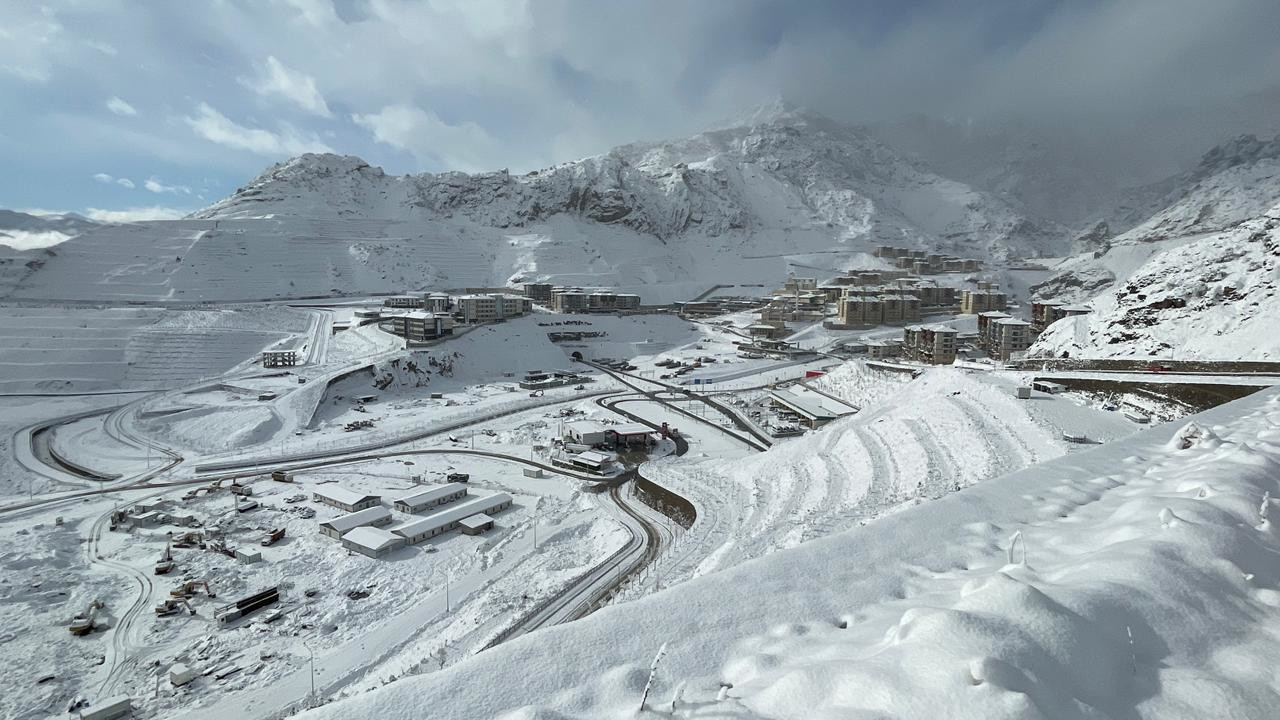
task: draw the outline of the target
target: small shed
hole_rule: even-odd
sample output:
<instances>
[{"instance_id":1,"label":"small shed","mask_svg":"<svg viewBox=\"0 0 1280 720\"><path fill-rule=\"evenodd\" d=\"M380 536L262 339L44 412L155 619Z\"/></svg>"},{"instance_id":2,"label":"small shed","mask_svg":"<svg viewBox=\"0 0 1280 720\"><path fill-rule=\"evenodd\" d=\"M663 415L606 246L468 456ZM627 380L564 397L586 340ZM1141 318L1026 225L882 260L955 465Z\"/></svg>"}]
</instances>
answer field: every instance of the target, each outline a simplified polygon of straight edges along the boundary
<instances>
[{"instance_id":1,"label":"small shed","mask_svg":"<svg viewBox=\"0 0 1280 720\"><path fill-rule=\"evenodd\" d=\"M463 519L459 524L460 530L463 534L470 535L478 535L493 528L494 524L493 518L483 512Z\"/></svg>"},{"instance_id":2,"label":"small shed","mask_svg":"<svg viewBox=\"0 0 1280 720\"><path fill-rule=\"evenodd\" d=\"M1032 388L1028 386L1020 386L1016 388L1016 395L1017 399L1030 399L1032 396Z\"/></svg>"},{"instance_id":3,"label":"small shed","mask_svg":"<svg viewBox=\"0 0 1280 720\"><path fill-rule=\"evenodd\" d=\"M566 440L578 444L588 446L594 446L610 442L612 438L611 430L597 423L589 421L570 422L566 427Z\"/></svg>"},{"instance_id":4,"label":"small shed","mask_svg":"<svg viewBox=\"0 0 1280 720\"><path fill-rule=\"evenodd\" d=\"M542 468L524 468L523 473L524 477L533 478L544 478L544 472Z\"/></svg>"},{"instance_id":5,"label":"small shed","mask_svg":"<svg viewBox=\"0 0 1280 720\"><path fill-rule=\"evenodd\" d=\"M260 551L242 548L237 548L235 552L237 560L245 564L253 564L261 561L262 557Z\"/></svg>"},{"instance_id":6,"label":"small shed","mask_svg":"<svg viewBox=\"0 0 1280 720\"><path fill-rule=\"evenodd\" d=\"M1067 389L1065 385L1045 380L1034 380L1031 386L1036 390L1049 394L1058 394L1066 391Z\"/></svg>"},{"instance_id":7,"label":"small shed","mask_svg":"<svg viewBox=\"0 0 1280 720\"><path fill-rule=\"evenodd\" d=\"M80 710L80 720L111 720L129 715L132 711L132 699L127 696L115 696L93 704Z\"/></svg>"},{"instance_id":8,"label":"small shed","mask_svg":"<svg viewBox=\"0 0 1280 720\"><path fill-rule=\"evenodd\" d=\"M196 676L196 672L186 665L181 663L176 663L169 668L169 680L173 686L178 687L185 685L192 681Z\"/></svg>"}]
</instances>

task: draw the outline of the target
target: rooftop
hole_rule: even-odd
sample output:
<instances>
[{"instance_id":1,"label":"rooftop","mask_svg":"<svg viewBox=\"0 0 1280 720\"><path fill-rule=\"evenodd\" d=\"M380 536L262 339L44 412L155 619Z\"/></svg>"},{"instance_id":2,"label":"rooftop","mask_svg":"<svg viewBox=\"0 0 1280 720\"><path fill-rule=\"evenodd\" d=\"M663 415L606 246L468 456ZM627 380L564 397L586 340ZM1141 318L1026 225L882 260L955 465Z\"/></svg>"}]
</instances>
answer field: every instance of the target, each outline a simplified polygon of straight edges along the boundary
<instances>
[{"instance_id":1,"label":"rooftop","mask_svg":"<svg viewBox=\"0 0 1280 720\"><path fill-rule=\"evenodd\" d=\"M449 496L458 492L467 490L467 486L460 483L449 483L442 485L436 486L416 491L397 498L395 502L405 502L411 505L433 502L441 498Z\"/></svg>"},{"instance_id":2,"label":"rooftop","mask_svg":"<svg viewBox=\"0 0 1280 720\"><path fill-rule=\"evenodd\" d=\"M487 514L483 513L479 513L460 520L460 525L465 528L472 529L481 528L488 524L493 522L493 518Z\"/></svg>"},{"instance_id":3,"label":"rooftop","mask_svg":"<svg viewBox=\"0 0 1280 720\"><path fill-rule=\"evenodd\" d=\"M362 526L351 530L342 536L343 541L376 551L403 542L403 538L382 528Z\"/></svg>"},{"instance_id":4,"label":"rooftop","mask_svg":"<svg viewBox=\"0 0 1280 720\"><path fill-rule=\"evenodd\" d=\"M391 518L391 514L385 507L373 507L354 512L320 523L320 527L328 527L342 534L359 527Z\"/></svg>"},{"instance_id":5,"label":"rooftop","mask_svg":"<svg viewBox=\"0 0 1280 720\"><path fill-rule=\"evenodd\" d=\"M803 385L793 385L789 387L771 392L770 396L777 401L812 419L833 419L851 414L857 411L856 407L842 401L815 391Z\"/></svg>"},{"instance_id":6,"label":"rooftop","mask_svg":"<svg viewBox=\"0 0 1280 720\"><path fill-rule=\"evenodd\" d=\"M370 499L379 500L381 496L355 492L337 485L322 485L312 489L313 494L329 499L342 504L351 505L357 505Z\"/></svg>"},{"instance_id":7,"label":"rooftop","mask_svg":"<svg viewBox=\"0 0 1280 720\"><path fill-rule=\"evenodd\" d=\"M452 504L441 510L416 520L411 521L391 529L396 536L410 537L434 530L477 514L490 511L497 506L512 501L512 496L506 493L497 493L493 495L472 498Z\"/></svg>"}]
</instances>

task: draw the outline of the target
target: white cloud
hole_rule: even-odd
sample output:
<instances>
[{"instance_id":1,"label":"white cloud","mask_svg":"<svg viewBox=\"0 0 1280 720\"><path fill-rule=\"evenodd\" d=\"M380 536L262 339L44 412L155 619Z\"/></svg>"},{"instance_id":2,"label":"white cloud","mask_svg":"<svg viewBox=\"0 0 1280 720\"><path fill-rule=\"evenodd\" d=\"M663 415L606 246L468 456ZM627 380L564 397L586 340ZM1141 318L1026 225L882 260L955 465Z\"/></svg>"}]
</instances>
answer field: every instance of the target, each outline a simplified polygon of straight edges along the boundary
<instances>
[{"instance_id":1,"label":"white cloud","mask_svg":"<svg viewBox=\"0 0 1280 720\"><path fill-rule=\"evenodd\" d=\"M113 183L128 189L134 189L135 185L130 179L123 177L118 178L106 173L97 173L92 176L95 181L106 184L111 184Z\"/></svg>"},{"instance_id":2,"label":"white cloud","mask_svg":"<svg viewBox=\"0 0 1280 720\"><path fill-rule=\"evenodd\" d=\"M285 124L279 133L257 128L249 128L236 123L203 101L198 107L196 117L184 117L187 124L201 137L211 142L231 148L268 156L296 155L309 152L333 152L330 148L319 140L314 134L304 137Z\"/></svg>"},{"instance_id":3,"label":"white cloud","mask_svg":"<svg viewBox=\"0 0 1280 720\"><path fill-rule=\"evenodd\" d=\"M409 152L422 159L436 160L447 169L473 172L506 165L498 160L497 144L485 129L473 122L465 122L455 125L446 124L435 113L404 105L392 105L375 114L358 114L351 116L354 122L372 132L375 140Z\"/></svg>"},{"instance_id":4,"label":"white cloud","mask_svg":"<svg viewBox=\"0 0 1280 720\"><path fill-rule=\"evenodd\" d=\"M97 222L112 223L123 223L158 220L169 220L180 219L186 215L188 211L159 206L139 207L116 210L93 208L86 208L85 216Z\"/></svg>"},{"instance_id":5,"label":"white cloud","mask_svg":"<svg viewBox=\"0 0 1280 720\"><path fill-rule=\"evenodd\" d=\"M122 116L134 116L138 115L137 110L130 104L117 96L113 96L107 101L106 105L107 109L116 114Z\"/></svg>"},{"instance_id":6,"label":"white cloud","mask_svg":"<svg viewBox=\"0 0 1280 720\"><path fill-rule=\"evenodd\" d=\"M186 186L174 185L165 185L157 178L153 176L145 181L144 186L148 191L158 194L190 194L190 188Z\"/></svg>"},{"instance_id":7,"label":"white cloud","mask_svg":"<svg viewBox=\"0 0 1280 720\"><path fill-rule=\"evenodd\" d=\"M72 236L56 231L49 231L33 232L18 230L2 230L0 234L0 245L5 245L18 250L27 250L44 248L53 246L68 240Z\"/></svg>"},{"instance_id":8,"label":"white cloud","mask_svg":"<svg viewBox=\"0 0 1280 720\"><path fill-rule=\"evenodd\" d=\"M241 83L263 96L278 95L286 99L309 113L323 117L331 117L331 113L324 98L317 88L315 79L311 76L287 67L273 56L268 56L264 67L260 68L258 79L240 79Z\"/></svg>"}]
</instances>

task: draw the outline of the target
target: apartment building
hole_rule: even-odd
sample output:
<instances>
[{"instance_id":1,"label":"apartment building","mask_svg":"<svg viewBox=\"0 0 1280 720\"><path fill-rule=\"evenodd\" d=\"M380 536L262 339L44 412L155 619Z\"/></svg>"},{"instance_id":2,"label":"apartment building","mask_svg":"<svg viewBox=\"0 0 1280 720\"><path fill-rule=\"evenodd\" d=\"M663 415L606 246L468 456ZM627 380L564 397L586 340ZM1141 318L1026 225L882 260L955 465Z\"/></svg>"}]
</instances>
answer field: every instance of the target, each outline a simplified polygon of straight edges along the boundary
<instances>
[{"instance_id":1,"label":"apartment building","mask_svg":"<svg viewBox=\"0 0 1280 720\"><path fill-rule=\"evenodd\" d=\"M481 294L463 295L456 298L454 314L461 323L493 322L521 316L531 311L532 303L530 298L522 296L494 293L492 294Z\"/></svg>"},{"instance_id":2,"label":"apartment building","mask_svg":"<svg viewBox=\"0 0 1280 720\"><path fill-rule=\"evenodd\" d=\"M1003 292L999 291L988 285L988 287L980 287L974 290L967 289L962 292L960 314L979 314L989 311L1003 311L1007 309L1007 295Z\"/></svg>"},{"instance_id":3,"label":"apartment building","mask_svg":"<svg viewBox=\"0 0 1280 720\"><path fill-rule=\"evenodd\" d=\"M1026 351L1030 346L1034 338L1029 322L1014 318L1006 318L992 321L991 326L989 356L1005 363L1015 356Z\"/></svg>"},{"instance_id":4,"label":"apartment building","mask_svg":"<svg viewBox=\"0 0 1280 720\"><path fill-rule=\"evenodd\" d=\"M955 363L958 331L949 327L938 325L916 325L904 328L903 353L907 358L923 363L941 365L949 365Z\"/></svg>"}]
</instances>

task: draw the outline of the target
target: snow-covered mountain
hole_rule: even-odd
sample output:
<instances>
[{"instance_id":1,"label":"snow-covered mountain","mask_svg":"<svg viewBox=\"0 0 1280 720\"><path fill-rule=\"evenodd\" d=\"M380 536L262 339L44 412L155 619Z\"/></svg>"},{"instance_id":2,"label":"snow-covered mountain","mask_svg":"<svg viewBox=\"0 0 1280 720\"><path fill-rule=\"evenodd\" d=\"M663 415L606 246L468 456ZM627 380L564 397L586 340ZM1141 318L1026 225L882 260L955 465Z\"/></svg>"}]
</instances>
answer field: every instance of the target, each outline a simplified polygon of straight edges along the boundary
<instances>
[{"instance_id":1,"label":"snow-covered mountain","mask_svg":"<svg viewBox=\"0 0 1280 720\"><path fill-rule=\"evenodd\" d=\"M740 243L760 232L814 233L823 241L867 250L877 242L900 242L979 256L1036 255L1055 249L1060 228L1036 224L1004 202L927 171L855 129L806 112L780 108L771 113L754 115L749 123L673 141L625 145L605 154L516 177L504 171L472 175L454 173L390 176L354 157L306 155L275 165L234 195L195 215L200 218L256 217L265 214L463 218L482 226L501 228L530 227L555 216L624 227L670 243L732 237Z\"/></svg>"},{"instance_id":2,"label":"snow-covered mountain","mask_svg":"<svg viewBox=\"0 0 1280 720\"><path fill-rule=\"evenodd\" d=\"M6 246L11 249L24 250L47 247L61 243L96 226L94 222L74 213L47 215L38 215L9 210L0 209L0 246Z\"/></svg>"},{"instance_id":3,"label":"snow-covered mountain","mask_svg":"<svg viewBox=\"0 0 1280 720\"><path fill-rule=\"evenodd\" d=\"M1133 228L1115 237L1105 237L1110 229L1100 225L1076 239L1075 248L1084 252L1059 264L1054 275L1033 289L1037 297L1083 302L1117 284L1123 283L1155 256L1209 234L1219 232L1261 216L1280 199L1280 137L1266 142L1247 134L1217 147L1205 154L1196 168L1134 194L1135 201L1127 211L1130 220L1141 219Z\"/></svg>"},{"instance_id":4,"label":"snow-covered mountain","mask_svg":"<svg viewBox=\"0 0 1280 720\"><path fill-rule=\"evenodd\" d=\"M774 107L731 126L678 140L622 146L605 154L517 176L508 172L392 175L355 157L307 154L275 165L234 194L181 222L131 224L86 234L60 248L59 257L14 293L22 298L69 299L91 291L129 299L234 300L400 291L407 288L493 286L539 278L570 284L613 285L643 294L646 303L688 299L715 284L776 282L790 271L815 274L880 263L865 253L885 242L985 259L1061 254L1068 233L1057 224L1037 222L1000 199L931 172L854 128L803 111Z\"/></svg>"},{"instance_id":5,"label":"snow-covered mountain","mask_svg":"<svg viewBox=\"0 0 1280 720\"><path fill-rule=\"evenodd\" d=\"M1092 300L1092 314L1060 320L1043 333L1029 353L1034 356L1110 357L1119 356L1164 357L1232 360L1280 360L1280 336L1274 331L1280 314L1280 203L1258 216L1224 231L1161 243L1167 246L1122 281Z\"/></svg>"}]
</instances>

